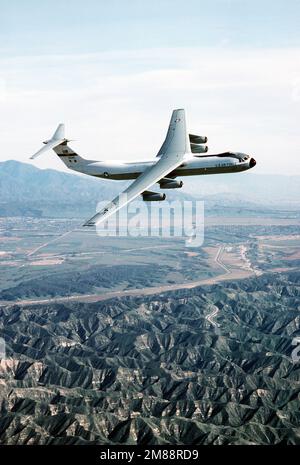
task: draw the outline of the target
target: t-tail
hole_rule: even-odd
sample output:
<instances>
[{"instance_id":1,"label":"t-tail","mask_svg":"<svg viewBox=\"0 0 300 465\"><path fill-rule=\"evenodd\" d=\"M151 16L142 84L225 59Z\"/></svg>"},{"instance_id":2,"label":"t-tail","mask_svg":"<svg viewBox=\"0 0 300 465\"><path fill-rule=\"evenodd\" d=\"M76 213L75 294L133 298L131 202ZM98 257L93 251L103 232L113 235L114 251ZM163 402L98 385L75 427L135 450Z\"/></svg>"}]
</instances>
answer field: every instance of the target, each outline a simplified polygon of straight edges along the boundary
<instances>
[{"instance_id":1,"label":"t-tail","mask_svg":"<svg viewBox=\"0 0 300 465\"><path fill-rule=\"evenodd\" d=\"M49 150L53 149L56 153L61 159L67 167L71 169L80 171L79 167L82 167L82 165L87 163L90 160L86 160L73 151L68 145L69 139L65 138L65 124L59 124L56 130L53 135L50 139L43 142L46 145L29 158L35 159Z\"/></svg>"}]
</instances>

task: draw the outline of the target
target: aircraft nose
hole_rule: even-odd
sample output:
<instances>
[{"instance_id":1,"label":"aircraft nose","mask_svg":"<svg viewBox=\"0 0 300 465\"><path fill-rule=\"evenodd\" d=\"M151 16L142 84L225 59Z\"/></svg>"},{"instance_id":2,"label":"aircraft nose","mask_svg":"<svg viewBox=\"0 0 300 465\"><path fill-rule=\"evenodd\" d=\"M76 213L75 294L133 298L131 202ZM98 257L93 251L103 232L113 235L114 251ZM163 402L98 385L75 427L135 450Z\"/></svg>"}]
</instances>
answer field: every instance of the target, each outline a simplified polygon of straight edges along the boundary
<instances>
[{"instance_id":1,"label":"aircraft nose","mask_svg":"<svg viewBox=\"0 0 300 465\"><path fill-rule=\"evenodd\" d=\"M256 164L256 160L253 158L251 158L249 164L250 168L253 168Z\"/></svg>"}]
</instances>

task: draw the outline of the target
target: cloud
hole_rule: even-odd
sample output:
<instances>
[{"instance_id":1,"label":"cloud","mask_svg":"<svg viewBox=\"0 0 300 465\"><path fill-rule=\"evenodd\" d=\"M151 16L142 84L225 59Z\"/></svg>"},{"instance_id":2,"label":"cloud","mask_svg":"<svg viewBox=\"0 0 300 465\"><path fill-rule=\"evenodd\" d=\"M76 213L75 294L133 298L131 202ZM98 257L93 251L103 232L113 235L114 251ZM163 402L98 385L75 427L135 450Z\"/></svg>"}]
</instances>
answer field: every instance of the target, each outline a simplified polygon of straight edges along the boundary
<instances>
[{"instance_id":1,"label":"cloud","mask_svg":"<svg viewBox=\"0 0 300 465\"><path fill-rule=\"evenodd\" d=\"M220 47L212 49L206 48L151 49L147 50L105 52L96 54L24 57L1 60L0 91L1 106L0 113L1 133L0 160L15 158L22 161L28 161L27 157L39 148L41 141L50 136L60 121L66 122L68 137L78 139L72 145L81 155L101 160L108 159L145 159L154 157L165 135L171 110L178 107L186 107L190 131L209 136L210 153L231 149L253 154L258 161L257 172L271 173L300 174L299 150L300 138L298 125L300 113L299 84L300 74L299 49L246 49L232 50ZM64 168L54 154L50 154L34 163L42 167Z\"/></svg>"}]
</instances>

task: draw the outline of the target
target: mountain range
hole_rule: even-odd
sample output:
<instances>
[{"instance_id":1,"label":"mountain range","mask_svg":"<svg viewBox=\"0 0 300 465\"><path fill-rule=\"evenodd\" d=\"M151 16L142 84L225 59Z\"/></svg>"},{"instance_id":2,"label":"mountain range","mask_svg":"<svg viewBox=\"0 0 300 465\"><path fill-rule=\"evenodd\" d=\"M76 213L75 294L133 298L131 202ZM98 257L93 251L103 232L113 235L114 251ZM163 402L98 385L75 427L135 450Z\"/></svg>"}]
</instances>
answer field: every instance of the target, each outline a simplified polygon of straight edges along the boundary
<instances>
[{"instance_id":1,"label":"mountain range","mask_svg":"<svg viewBox=\"0 0 300 465\"><path fill-rule=\"evenodd\" d=\"M94 213L97 202L111 199L124 189L128 182L120 182L104 180L71 173L67 173L49 169L41 169L29 164L11 160L0 163L0 216L55 216L82 217ZM260 175L248 173L223 175L184 178L184 186L181 190L168 191L168 199L173 200L178 198L187 200L192 198L205 200L207 209L242 206L256 210L260 207L298 209L300 201L300 176Z\"/></svg>"},{"instance_id":2,"label":"mountain range","mask_svg":"<svg viewBox=\"0 0 300 465\"><path fill-rule=\"evenodd\" d=\"M111 445L118 444L167 445L241 445L300 444L299 425L299 364L292 361L293 340L299 325L299 272L280 274L270 274L245 280L151 296L122 297L95 303L72 302L37 305L2 307L0 333L7 343L7 359L0 364L0 444ZM217 311L218 332L208 316L213 308Z\"/></svg>"}]
</instances>

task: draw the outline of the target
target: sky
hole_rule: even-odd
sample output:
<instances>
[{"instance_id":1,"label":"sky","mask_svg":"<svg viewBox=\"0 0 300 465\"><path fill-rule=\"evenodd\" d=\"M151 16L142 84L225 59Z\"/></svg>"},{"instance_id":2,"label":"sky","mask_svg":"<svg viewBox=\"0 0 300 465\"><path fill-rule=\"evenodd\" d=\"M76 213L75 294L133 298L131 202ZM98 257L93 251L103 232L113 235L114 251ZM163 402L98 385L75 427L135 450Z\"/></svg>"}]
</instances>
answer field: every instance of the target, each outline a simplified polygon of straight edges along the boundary
<instances>
[{"instance_id":1,"label":"sky","mask_svg":"<svg viewBox=\"0 0 300 465\"><path fill-rule=\"evenodd\" d=\"M9 2L0 0L0 161L14 159L29 163L29 156L39 149L42 141L50 137L60 122L66 123L66 136L75 141L69 144L82 156L99 160L144 160L155 156L165 136L171 113L174 108L186 108L189 132L208 136L209 154L229 150L249 153L257 160L256 173L300 175L300 0L208 0L151 0L115 0L57 1L13 0ZM52 151L31 163L42 168L66 169Z\"/></svg>"}]
</instances>

